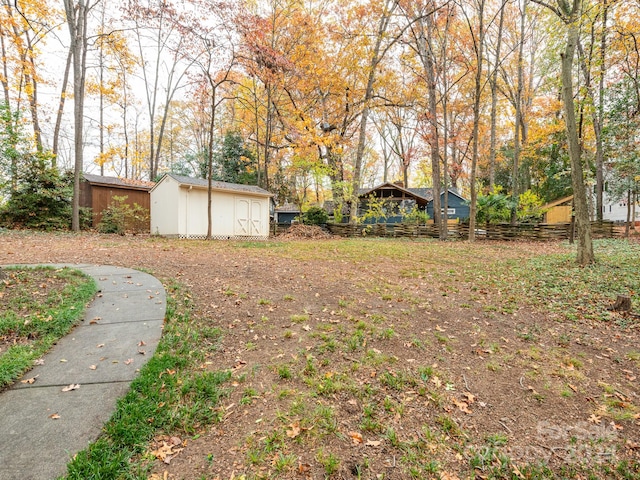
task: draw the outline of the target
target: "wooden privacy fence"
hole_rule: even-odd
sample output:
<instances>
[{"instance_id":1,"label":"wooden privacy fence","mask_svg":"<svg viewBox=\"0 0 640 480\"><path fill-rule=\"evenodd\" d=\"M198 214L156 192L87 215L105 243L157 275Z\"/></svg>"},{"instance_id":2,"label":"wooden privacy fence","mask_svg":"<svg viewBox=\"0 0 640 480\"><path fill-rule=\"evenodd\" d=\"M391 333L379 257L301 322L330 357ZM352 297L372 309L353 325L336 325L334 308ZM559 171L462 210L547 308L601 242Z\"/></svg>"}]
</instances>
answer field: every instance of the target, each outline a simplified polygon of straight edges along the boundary
<instances>
[{"instance_id":1,"label":"wooden privacy fence","mask_svg":"<svg viewBox=\"0 0 640 480\"><path fill-rule=\"evenodd\" d=\"M561 224L523 224L513 225L509 224L477 225L476 230L476 237L480 239L501 240L518 240L518 239L543 241L569 239L571 234L572 226L571 222ZM421 225L407 224L373 224L369 225L337 224L328 224L327 227L332 234L345 237L361 237L365 236L399 238L438 238L438 232L434 224ZM614 237L614 222L592 222L592 238L609 238ZM448 235L453 238L468 238L469 225L465 223L448 224Z\"/></svg>"}]
</instances>

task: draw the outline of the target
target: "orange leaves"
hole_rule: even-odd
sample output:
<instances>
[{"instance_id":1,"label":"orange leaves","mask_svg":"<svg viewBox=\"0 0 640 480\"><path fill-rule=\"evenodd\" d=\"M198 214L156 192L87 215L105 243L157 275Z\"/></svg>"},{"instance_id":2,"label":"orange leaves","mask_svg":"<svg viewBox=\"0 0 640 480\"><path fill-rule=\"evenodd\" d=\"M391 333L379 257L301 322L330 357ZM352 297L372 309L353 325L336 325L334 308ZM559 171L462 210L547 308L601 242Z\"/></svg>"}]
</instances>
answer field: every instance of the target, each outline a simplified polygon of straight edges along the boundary
<instances>
[{"instance_id":1,"label":"orange leaves","mask_svg":"<svg viewBox=\"0 0 640 480\"><path fill-rule=\"evenodd\" d=\"M357 432L349 432L348 434L351 439L352 439L352 443L355 445L359 445L363 443L363 438L361 434Z\"/></svg>"}]
</instances>

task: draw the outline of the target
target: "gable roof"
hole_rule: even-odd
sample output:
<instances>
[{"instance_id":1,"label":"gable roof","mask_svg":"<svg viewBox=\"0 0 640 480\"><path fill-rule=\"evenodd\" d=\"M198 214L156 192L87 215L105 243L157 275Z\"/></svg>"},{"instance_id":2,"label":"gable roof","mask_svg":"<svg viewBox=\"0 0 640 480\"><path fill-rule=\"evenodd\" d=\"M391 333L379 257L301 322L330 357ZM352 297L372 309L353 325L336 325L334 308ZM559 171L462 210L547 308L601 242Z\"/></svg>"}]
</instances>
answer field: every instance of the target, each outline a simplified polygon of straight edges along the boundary
<instances>
[{"instance_id":1,"label":"gable roof","mask_svg":"<svg viewBox=\"0 0 640 480\"><path fill-rule=\"evenodd\" d=\"M429 202L430 199L412 191L401 186L390 182L387 182L371 188L367 189L360 189L358 193L359 197L364 197L376 191L387 190L397 190L407 196L413 198L417 200L421 203Z\"/></svg>"},{"instance_id":2,"label":"gable roof","mask_svg":"<svg viewBox=\"0 0 640 480\"><path fill-rule=\"evenodd\" d=\"M219 181L211 181L212 190L223 191L227 191L262 196L272 197L273 194L257 186L231 183ZM206 179L189 177L179 175L172 173L166 173L151 190L153 190L158 185L163 182L165 178L169 177L178 182L180 187L193 187L201 189L208 189L208 180Z\"/></svg>"},{"instance_id":3,"label":"gable roof","mask_svg":"<svg viewBox=\"0 0 640 480\"><path fill-rule=\"evenodd\" d=\"M388 189L395 189L411 197L413 197L422 202L431 202L433 199L433 188L405 188L392 182L387 182L370 189L360 189L358 193L360 197L366 196L377 190ZM454 195L464 201L468 201L463 197L454 189L450 188L448 191L450 195Z\"/></svg>"},{"instance_id":4,"label":"gable roof","mask_svg":"<svg viewBox=\"0 0 640 480\"><path fill-rule=\"evenodd\" d=\"M104 176L89 174L83 174L84 179L91 185L108 186L138 190L146 191L150 191L155 184L155 182L151 182L132 179Z\"/></svg>"}]
</instances>

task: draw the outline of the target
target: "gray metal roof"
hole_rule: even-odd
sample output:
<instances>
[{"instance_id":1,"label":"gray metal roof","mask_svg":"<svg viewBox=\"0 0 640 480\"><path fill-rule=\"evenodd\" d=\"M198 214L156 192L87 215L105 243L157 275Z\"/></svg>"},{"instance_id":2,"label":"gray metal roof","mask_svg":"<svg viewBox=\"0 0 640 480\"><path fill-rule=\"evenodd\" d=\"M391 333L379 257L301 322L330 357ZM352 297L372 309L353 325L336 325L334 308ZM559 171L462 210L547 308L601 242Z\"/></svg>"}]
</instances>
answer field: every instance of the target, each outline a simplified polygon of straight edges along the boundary
<instances>
[{"instance_id":1,"label":"gray metal roof","mask_svg":"<svg viewBox=\"0 0 640 480\"><path fill-rule=\"evenodd\" d=\"M254 185L249 185L239 184L217 181L211 181L212 189L217 190L222 190L265 196L274 196L266 190ZM167 173L166 176L169 176L182 185L203 188L208 188L208 180L206 179L189 177L179 175L172 173Z\"/></svg>"}]
</instances>

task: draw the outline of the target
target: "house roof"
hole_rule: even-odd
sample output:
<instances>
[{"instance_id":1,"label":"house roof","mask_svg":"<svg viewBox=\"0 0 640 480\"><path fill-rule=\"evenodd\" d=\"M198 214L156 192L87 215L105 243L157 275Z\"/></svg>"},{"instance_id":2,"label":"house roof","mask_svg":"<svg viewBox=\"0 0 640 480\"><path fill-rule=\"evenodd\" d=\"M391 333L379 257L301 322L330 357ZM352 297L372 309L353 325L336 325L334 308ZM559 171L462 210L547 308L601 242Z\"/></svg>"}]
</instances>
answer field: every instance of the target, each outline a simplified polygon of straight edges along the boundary
<instances>
[{"instance_id":1,"label":"house roof","mask_svg":"<svg viewBox=\"0 0 640 480\"><path fill-rule=\"evenodd\" d=\"M146 181L124 178L113 177L88 174L83 174L84 179L91 185L110 186L131 189L147 191L151 190L155 183Z\"/></svg>"},{"instance_id":2,"label":"house roof","mask_svg":"<svg viewBox=\"0 0 640 480\"><path fill-rule=\"evenodd\" d=\"M273 194L257 186L231 183L218 181L212 181L211 184L213 190L234 192L262 196L272 197ZM203 189L208 189L208 180L206 179L189 177L173 174L175 173L166 173L155 186L159 185L166 177L170 177L174 180L179 183L181 187L193 187Z\"/></svg>"},{"instance_id":3,"label":"house roof","mask_svg":"<svg viewBox=\"0 0 640 480\"><path fill-rule=\"evenodd\" d=\"M301 211L299 207L297 205L289 203L286 203L281 206L277 206L275 209L276 212L285 213L300 213Z\"/></svg>"},{"instance_id":4,"label":"house roof","mask_svg":"<svg viewBox=\"0 0 640 480\"><path fill-rule=\"evenodd\" d=\"M359 197L366 196L375 191L385 189L396 189L405 194L423 201L430 202L433 200L433 188L405 188L392 182L387 182L373 188L367 189L359 189ZM455 189L448 189L449 194L455 195L461 199L466 201Z\"/></svg>"},{"instance_id":5,"label":"house roof","mask_svg":"<svg viewBox=\"0 0 640 480\"><path fill-rule=\"evenodd\" d=\"M547 209L555 207L563 204L568 203L573 201L573 195L571 195L556 200L552 202L546 204L541 208L546 209Z\"/></svg>"},{"instance_id":6,"label":"house roof","mask_svg":"<svg viewBox=\"0 0 640 480\"><path fill-rule=\"evenodd\" d=\"M431 200L430 199L403 187L396 184L390 182L386 182L375 187L367 189L360 189L358 193L359 197L363 197L369 195L375 191L386 190L397 190L401 192L410 197L414 198L423 202L427 202Z\"/></svg>"}]
</instances>

